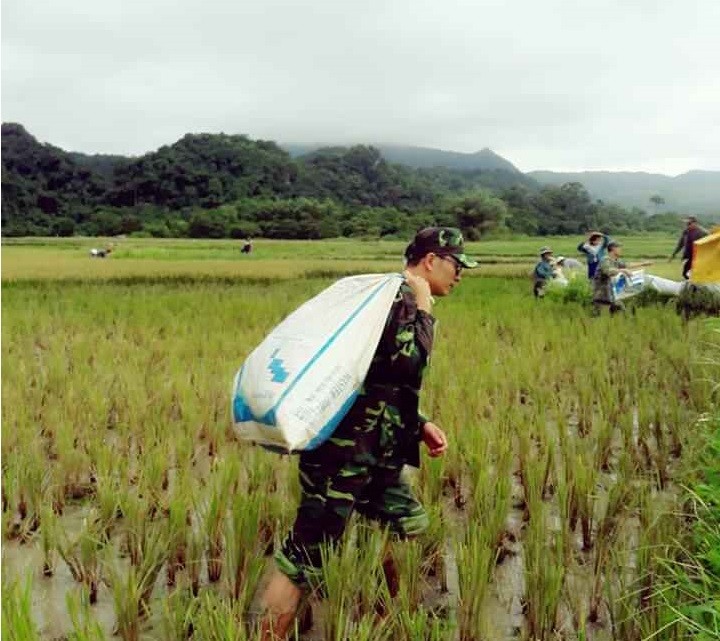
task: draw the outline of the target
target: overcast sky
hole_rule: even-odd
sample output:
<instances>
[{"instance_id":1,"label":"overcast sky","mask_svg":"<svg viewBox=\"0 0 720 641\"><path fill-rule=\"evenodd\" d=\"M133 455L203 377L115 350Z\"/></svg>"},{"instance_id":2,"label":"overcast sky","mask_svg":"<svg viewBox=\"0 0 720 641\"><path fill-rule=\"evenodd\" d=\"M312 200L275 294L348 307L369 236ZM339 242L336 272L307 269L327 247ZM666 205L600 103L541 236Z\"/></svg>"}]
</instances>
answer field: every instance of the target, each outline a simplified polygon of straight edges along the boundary
<instances>
[{"instance_id":1,"label":"overcast sky","mask_svg":"<svg viewBox=\"0 0 720 641\"><path fill-rule=\"evenodd\" d=\"M20 122L39 139L67 149L93 153L140 154L171 143L187 132L223 132L287 142L332 143L365 142L412 144L468 152L489 146L524 170L624 169L679 173L692 168L720 170L720 0L362 0L112 0L2 0L2 121Z\"/></svg>"}]
</instances>

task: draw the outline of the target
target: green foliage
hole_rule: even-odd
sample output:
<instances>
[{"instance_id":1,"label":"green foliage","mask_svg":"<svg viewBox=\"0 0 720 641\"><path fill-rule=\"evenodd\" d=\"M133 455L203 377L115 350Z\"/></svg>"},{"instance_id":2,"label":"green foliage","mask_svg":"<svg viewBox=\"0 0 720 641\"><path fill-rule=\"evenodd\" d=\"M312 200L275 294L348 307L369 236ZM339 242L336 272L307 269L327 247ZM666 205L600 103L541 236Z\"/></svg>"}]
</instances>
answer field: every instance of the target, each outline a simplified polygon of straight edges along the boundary
<instances>
[{"instance_id":1,"label":"green foliage","mask_svg":"<svg viewBox=\"0 0 720 641\"><path fill-rule=\"evenodd\" d=\"M508 208L504 201L486 192L478 192L470 196L450 200L443 209L443 221L458 227L462 230L468 240L478 240L489 231L502 225L508 214Z\"/></svg>"},{"instance_id":2,"label":"green foliage","mask_svg":"<svg viewBox=\"0 0 720 641\"><path fill-rule=\"evenodd\" d=\"M540 188L534 180L488 156L488 149L475 155L468 169L432 167L420 162L417 168L388 162L377 147L367 146L324 148L294 159L276 144L239 135L194 134L135 159L112 156L85 156L40 143L19 124L2 124L2 224L4 236L139 235L156 237L239 238L250 236L293 239L314 239L344 236L367 237L408 237L419 228L434 223L459 225L470 240L503 230L532 235L582 234L592 227L617 234L649 229L676 230L680 225L676 215L665 213L646 218L645 211L594 201L579 182ZM475 161L489 161L487 168L476 168Z\"/></svg>"},{"instance_id":3,"label":"green foliage","mask_svg":"<svg viewBox=\"0 0 720 641\"><path fill-rule=\"evenodd\" d=\"M715 316L720 316L720 292L710 287L694 285L690 283L682 288L680 294L677 298L677 307L678 311L687 317L700 314L705 314Z\"/></svg>"},{"instance_id":4,"label":"green foliage","mask_svg":"<svg viewBox=\"0 0 720 641\"><path fill-rule=\"evenodd\" d=\"M546 295L549 300L556 300L565 303L579 303L586 305L590 303L592 299L592 286L590 281L582 274L569 279L567 285L563 286L558 283L552 282L548 285Z\"/></svg>"}]
</instances>

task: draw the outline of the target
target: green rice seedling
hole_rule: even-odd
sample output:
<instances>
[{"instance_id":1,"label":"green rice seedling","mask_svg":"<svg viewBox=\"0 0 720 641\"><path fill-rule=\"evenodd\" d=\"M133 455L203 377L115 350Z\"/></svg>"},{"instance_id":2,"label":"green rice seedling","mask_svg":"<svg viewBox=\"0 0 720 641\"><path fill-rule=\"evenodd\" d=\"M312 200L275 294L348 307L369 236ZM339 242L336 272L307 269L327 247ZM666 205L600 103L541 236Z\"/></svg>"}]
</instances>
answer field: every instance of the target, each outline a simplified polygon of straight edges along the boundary
<instances>
[{"instance_id":1,"label":"green rice seedling","mask_svg":"<svg viewBox=\"0 0 720 641\"><path fill-rule=\"evenodd\" d=\"M392 609L390 593L383 574L382 564L387 546L387 532L375 530L370 531L356 524L352 524L340 544L323 546L322 552L322 567L317 578L317 589L326 596L326 608L321 627L324 639L361 638L354 635L361 634L367 639L372 627L378 626L382 630L384 624L382 618L378 624L376 612L386 613Z\"/></svg>"},{"instance_id":2,"label":"green rice seedling","mask_svg":"<svg viewBox=\"0 0 720 641\"><path fill-rule=\"evenodd\" d=\"M669 453L671 457L677 459L682 455L686 435L685 430L685 426L690 423L690 419L683 414L685 414L681 405L676 399L671 397L667 399L668 404L667 411L667 425L669 433Z\"/></svg>"},{"instance_id":3,"label":"green rice seedling","mask_svg":"<svg viewBox=\"0 0 720 641\"><path fill-rule=\"evenodd\" d=\"M434 504L426 504L425 508L428 515L429 524L428 527L419 540L422 547L422 573L429 577L441 577L444 571L443 554L443 548L448 536L449 527L445 519L443 512L443 508L441 504L436 503Z\"/></svg>"},{"instance_id":4,"label":"green rice seedling","mask_svg":"<svg viewBox=\"0 0 720 641\"><path fill-rule=\"evenodd\" d=\"M203 507L204 512L203 516L204 528L207 537L208 545L206 552L207 557L208 579L211 584L220 580L223 569L224 543L223 531L231 485L238 477L238 468L236 462L220 461L213 471L213 477L210 481L209 488L210 495Z\"/></svg>"},{"instance_id":5,"label":"green rice seedling","mask_svg":"<svg viewBox=\"0 0 720 641\"><path fill-rule=\"evenodd\" d=\"M672 558L670 545L677 533L677 507L673 504L671 496L657 493L648 488L638 496L639 516L639 539L635 558L637 579L634 596L638 613L637 621L641 634L645 637L660 629L673 620L673 616L663 602L661 588L663 581L663 559Z\"/></svg>"},{"instance_id":6,"label":"green rice seedling","mask_svg":"<svg viewBox=\"0 0 720 641\"><path fill-rule=\"evenodd\" d=\"M591 385L584 385L578 388L578 397L576 406L577 418L577 428L579 436L586 436L591 433L593 426L594 393Z\"/></svg>"},{"instance_id":7,"label":"green rice seedling","mask_svg":"<svg viewBox=\"0 0 720 641\"><path fill-rule=\"evenodd\" d=\"M13 521L9 532L10 538L19 538L21 542L27 542L38 529L40 525L40 518L44 497L47 492L49 474L38 462L34 455L31 453L26 456L20 456L16 470L13 485L17 493L17 508L16 519Z\"/></svg>"},{"instance_id":8,"label":"green rice seedling","mask_svg":"<svg viewBox=\"0 0 720 641\"><path fill-rule=\"evenodd\" d=\"M594 466L597 471L608 472L611 467L611 461L613 453L613 441L615 436L616 428L615 424L609 417L599 416L597 422L596 433L595 438L596 448Z\"/></svg>"},{"instance_id":9,"label":"green rice seedling","mask_svg":"<svg viewBox=\"0 0 720 641\"><path fill-rule=\"evenodd\" d=\"M423 584L423 571L424 560L422 543L418 540L409 540L397 545L392 545L387 553L392 555L398 574L403 579L398 582L398 592L395 598L402 611L413 612L417 609L421 601Z\"/></svg>"},{"instance_id":10,"label":"green rice seedling","mask_svg":"<svg viewBox=\"0 0 720 641\"><path fill-rule=\"evenodd\" d=\"M597 497L596 487L598 470L594 466L592 444L584 441L578 444L578 451L568 464L573 466L574 492L574 499L582 534L583 550L588 551L593 547L594 514Z\"/></svg>"},{"instance_id":11,"label":"green rice seedling","mask_svg":"<svg viewBox=\"0 0 720 641\"><path fill-rule=\"evenodd\" d=\"M203 558L205 550L205 537L200 529L197 525L189 530L189 534L187 542L186 568L192 594L196 597L200 593L201 573L203 565Z\"/></svg>"},{"instance_id":12,"label":"green rice seedling","mask_svg":"<svg viewBox=\"0 0 720 641\"><path fill-rule=\"evenodd\" d=\"M637 435L636 439L638 454L637 458L641 463L644 470L647 472L653 471L653 455L651 449L652 425L653 399L648 394L643 391L638 395L637 410Z\"/></svg>"},{"instance_id":13,"label":"green rice seedling","mask_svg":"<svg viewBox=\"0 0 720 641\"><path fill-rule=\"evenodd\" d=\"M258 535L257 527L260 520L260 515L264 508L264 497L258 493L249 494L237 493L231 500L230 514L225 526L225 564L228 570L226 576L232 598L244 608L248 606L252 598L263 569L263 552L266 544Z\"/></svg>"},{"instance_id":14,"label":"green rice seedling","mask_svg":"<svg viewBox=\"0 0 720 641\"><path fill-rule=\"evenodd\" d=\"M195 631L193 622L200 604L200 599L195 598L188 589L179 589L171 591L162 601L162 615L160 625L161 637L166 641L180 641L191 638Z\"/></svg>"},{"instance_id":15,"label":"green rice seedling","mask_svg":"<svg viewBox=\"0 0 720 641\"><path fill-rule=\"evenodd\" d=\"M31 575L27 575L24 585L15 580L8 585L3 580L2 617L2 638L11 641L40 641L41 637L32 616L32 582Z\"/></svg>"},{"instance_id":16,"label":"green rice seedling","mask_svg":"<svg viewBox=\"0 0 720 641\"><path fill-rule=\"evenodd\" d=\"M17 459L3 457L2 480L3 504L3 537L6 539L13 539L18 535L19 529L18 517L17 513L18 507L18 491L17 487L19 482L18 475L18 464Z\"/></svg>"},{"instance_id":17,"label":"green rice seedling","mask_svg":"<svg viewBox=\"0 0 720 641\"><path fill-rule=\"evenodd\" d=\"M565 565L569 567L573 564L576 549L575 536L575 528L577 520L577 510L574 480L572 474L572 467L563 466L557 475L556 498L559 515L559 523L558 534L562 547Z\"/></svg>"},{"instance_id":18,"label":"green rice seedling","mask_svg":"<svg viewBox=\"0 0 720 641\"><path fill-rule=\"evenodd\" d=\"M116 633L125 641L140 641L142 605L141 596L147 589L147 585L140 574L140 569L132 564L128 565L125 572L114 563L110 562L106 569L106 580L111 590L116 618Z\"/></svg>"},{"instance_id":19,"label":"green rice seedling","mask_svg":"<svg viewBox=\"0 0 720 641\"><path fill-rule=\"evenodd\" d=\"M556 630L566 571L562 536L548 527L548 513L549 507L542 499L541 483L544 466L541 460L536 460L527 467L529 493L527 499L530 515L523 548L525 585L526 589L526 615L528 639L544 640L552 638Z\"/></svg>"},{"instance_id":20,"label":"green rice seedling","mask_svg":"<svg viewBox=\"0 0 720 641\"><path fill-rule=\"evenodd\" d=\"M618 532L622 524L622 520L625 514L632 510L632 503L633 491L631 483L631 476L625 476L631 466L627 458L622 471L619 475L617 481L610 486L606 500L604 514L598 517L593 564L593 574L588 612L588 620L593 623L597 622L600 617L600 610L612 549L617 540Z\"/></svg>"},{"instance_id":21,"label":"green rice seedling","mask_svg":"<svg viewBox=\"0 0 720 641\"><path fill-rule=\"evenodd\" d=\"M252 641L258 638L258 634L248 630L245 624L241 607L233 600L212 591L204 591L198 600L197 606L192 613L192 622L193 638L204 639L210 639L214 641Z\"/></svg>"},{"instance_id":22,"label":"green rice seedling","mask_svg":"<svg viewBox=\"0 0 720 641\"><path fill-rule=\"evenodd\" d=\"M398 613L391 632L393 641L444 641L449 638L452 633L452 625L422 607L413 610L401 609Z\"/></svg>"},{"instance_id":23,"label":"green rice seedling","mask_svg":"<svg viewBox=\"0 0 720 641\"><path fill-rule=\"evenodd\" d=\"M66 595L66 604L72 625L72 629L66 637L68 641L105 641L107 638L102 627L94 617L91 611L87 592L82 588L80 593L73 591L68 591Z\"/></svg>"},{"instance_id":24,"label":"green rice seedling","mask_svg":"<svg viewBox=\"0 0 720 641\"><path fill-rule=\"evenodd\" d=\"M494 464L490 465L485 461L479 460L469 457L468 464L468 474L472 480L470 509L468 515L469 522L474 527L481 526L487 530L488 535L495 545L495 561L501 562L507 552L503 546L506 535L506 519L511 507L512 492L511 479L512 454L511 443L507 441L500 441L495 446L497 451L492 456Z\"/></svg>"},{"instance_id":25,"label":"green rice seedling","mask_svg":"<svg viewBox=\"0 0 720 641\"><path fill-rule=\"evenodd\" d=\"M97 520L92 510L83 520L81 530L77 536L70 538L66 530L58 526L53 529L56 539L57 552L67 565L74 580L82 584L88 591L89 602L93 604L97 601L98 591L101 575L99 557L102 547L102 541L97 529Z\"/></svg>"},{"instance_id":26,"label":"green rice seedling","mask_svg":"<svg viewBox=\"0 0 720 641\"><path fill-rule=\"evenodd\" d=\"M168 522L169 556L167 566L167 576L166 583L169 589L175 587L176 583L177 573L185 569L188 540L191 525L190 514L188 507L191 501L190 496L190 490L184 475L176 483L168 507Z\"/></svg>"},{"instance_id":27,"label":"green rice seedling","mask_svg":"<svg viewBox=\"0 0 720 641\"><path fill-rule=\"evenodd\" d=\"M55 569L55 556L57 545L57 517L53 511L51 504L45 504L42 508L41 516L40 541L43 558L43 563L42 572L44 576L49 577L53 576Z\"/></svg>"},{"instance_id":28,"label":"green rice seedling","mask_svg":"<svg viewBox=\"0 0 720 641\"><path fill-rule=\"evenodd\" d=\"M445 467L447 462L442 458L428 459L424 460L419 472L419 483L422 494L422 499L424 504L433 504L437 502L441 499L446 477ZM452 476L457 479L460 475L456 473Z\"/></svg>"},{"instance_id":29,"label":"green rice seedling","mask_svg":"<svg viewBox=\"0 0 720 641\"><path fill-rule=\"evenodd\" d=\"M154 522L145 532L140 547L137 563L124 564L124 568L110 554L105 563L105 580L112 592L118 632L124 641L136 641L139 637L141 629L141 622L150 612L150 601L158 575L167 559L169 553L167 532L164 525Z\"/></svg>"},{"instance_id":30,"label":"green rice seedling","mask_svg":"<svg viewBox=\"0 0 720 641\"><path fill-rule=\"evenodd\" d=\"M150 508L149 499L133 486L121 498L121 509L123 516L122 528L124 541L124 548L128 555L131 563L136 566L140 565L142 559L146 528L150 525L148 519Z\"/></svg>"},{"instance_id":31,"label":"green rice seedling","mask_svg":"<svg viewBox=\"0 0 720 641\"><path fill-rule=\"evenodd\" d=\"M634 569L633 551L626 547L612 549L609 570L614 580L606 582L607 598L611 633L614 641L624 641L628 639L643 639L640 627L636 577Z\"/></svg>"},{"instance_id":32,"label":"green rice seedling","mask_svg":"<svg viewBox=\"0 0 720 641\"><path fill-rule=\"evenodd\" d=\"M163 508L163 497L168 488L169 482L169 454L166 447L153 447L145 456L143 460L142 479L142 483L143 491L147 498L149 506L149 514L150 518L154 518Z\"/></svg>"},{"instance_id":33,"label":"green rice seedling","mask_svg":"<svg viewBox=\"0 0 720 641\"><path fill-rule=\"evenodd\" d=\"M471 641L482 638L482 633L485 623L485 614L483 610L483 605L488 591L496 556L496 543L484 527L469 527L463 539L458 543L456 555L460 593L459 598L458 627L461 641Z\"/></svg>"},{"instance_id":34,"label":"green rice seedling","mask_svg":"<svg viewBox=\"0 0 720 641\"><path fill-rule=\"evenodd\" d=\"M566 569L561 536L556 532L549 532L544 526L544 514L547 506L542 505L539 509L539 513L532 510L529 524L524 543L527 638L534 640L542 640L554 638L557 630L559 608L561 603L566 573Z\"/></svg>"}]
</instances>

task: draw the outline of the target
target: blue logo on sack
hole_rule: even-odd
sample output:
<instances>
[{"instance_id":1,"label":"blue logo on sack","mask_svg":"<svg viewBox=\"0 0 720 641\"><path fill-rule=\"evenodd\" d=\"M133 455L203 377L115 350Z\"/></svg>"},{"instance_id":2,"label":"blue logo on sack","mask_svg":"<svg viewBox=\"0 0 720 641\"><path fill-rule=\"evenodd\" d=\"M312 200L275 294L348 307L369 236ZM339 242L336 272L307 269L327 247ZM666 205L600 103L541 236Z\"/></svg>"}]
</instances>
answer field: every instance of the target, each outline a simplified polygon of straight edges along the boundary
<instances>
[{"instance_id":1,"label":"blue logo on sack","mask_svg":"<svg viewBox=\"0 0 720 641\"><path fill-rule=\"evenodd\" d=\"M271 354L271 358L268 369L272 375L271 381L275 383L284 383L287 379L290 373L284 368L282 359L276 357L279 351L279 347Z\"/></svg>"}]
</instances>

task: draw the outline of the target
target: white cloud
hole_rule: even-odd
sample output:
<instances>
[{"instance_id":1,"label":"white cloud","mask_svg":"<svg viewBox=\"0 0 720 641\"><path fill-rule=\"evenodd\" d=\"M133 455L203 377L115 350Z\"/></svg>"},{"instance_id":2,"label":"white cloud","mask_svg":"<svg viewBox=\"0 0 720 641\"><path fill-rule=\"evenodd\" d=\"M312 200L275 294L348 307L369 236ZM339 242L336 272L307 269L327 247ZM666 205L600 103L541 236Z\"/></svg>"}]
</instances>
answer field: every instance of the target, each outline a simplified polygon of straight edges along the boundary
<instances>
[{"instance_id":1,"label":"white cloud","mask_svg":"<svg viewBox=\"0 0 720 641\"><path fill-rule=\"evenodd\" d=\"M255 0L205 1L4 0L2 49L3 119L21 122L37 137L69 149L91 152L140 153L172 142L188 131L221 131L294 142L394 142L472 151L488 145L524 169L651 168L720 168L720 44L720 4L712 0L620 0L466 1L368 0L364 2Z\"/></svg>"}]
</instances>

